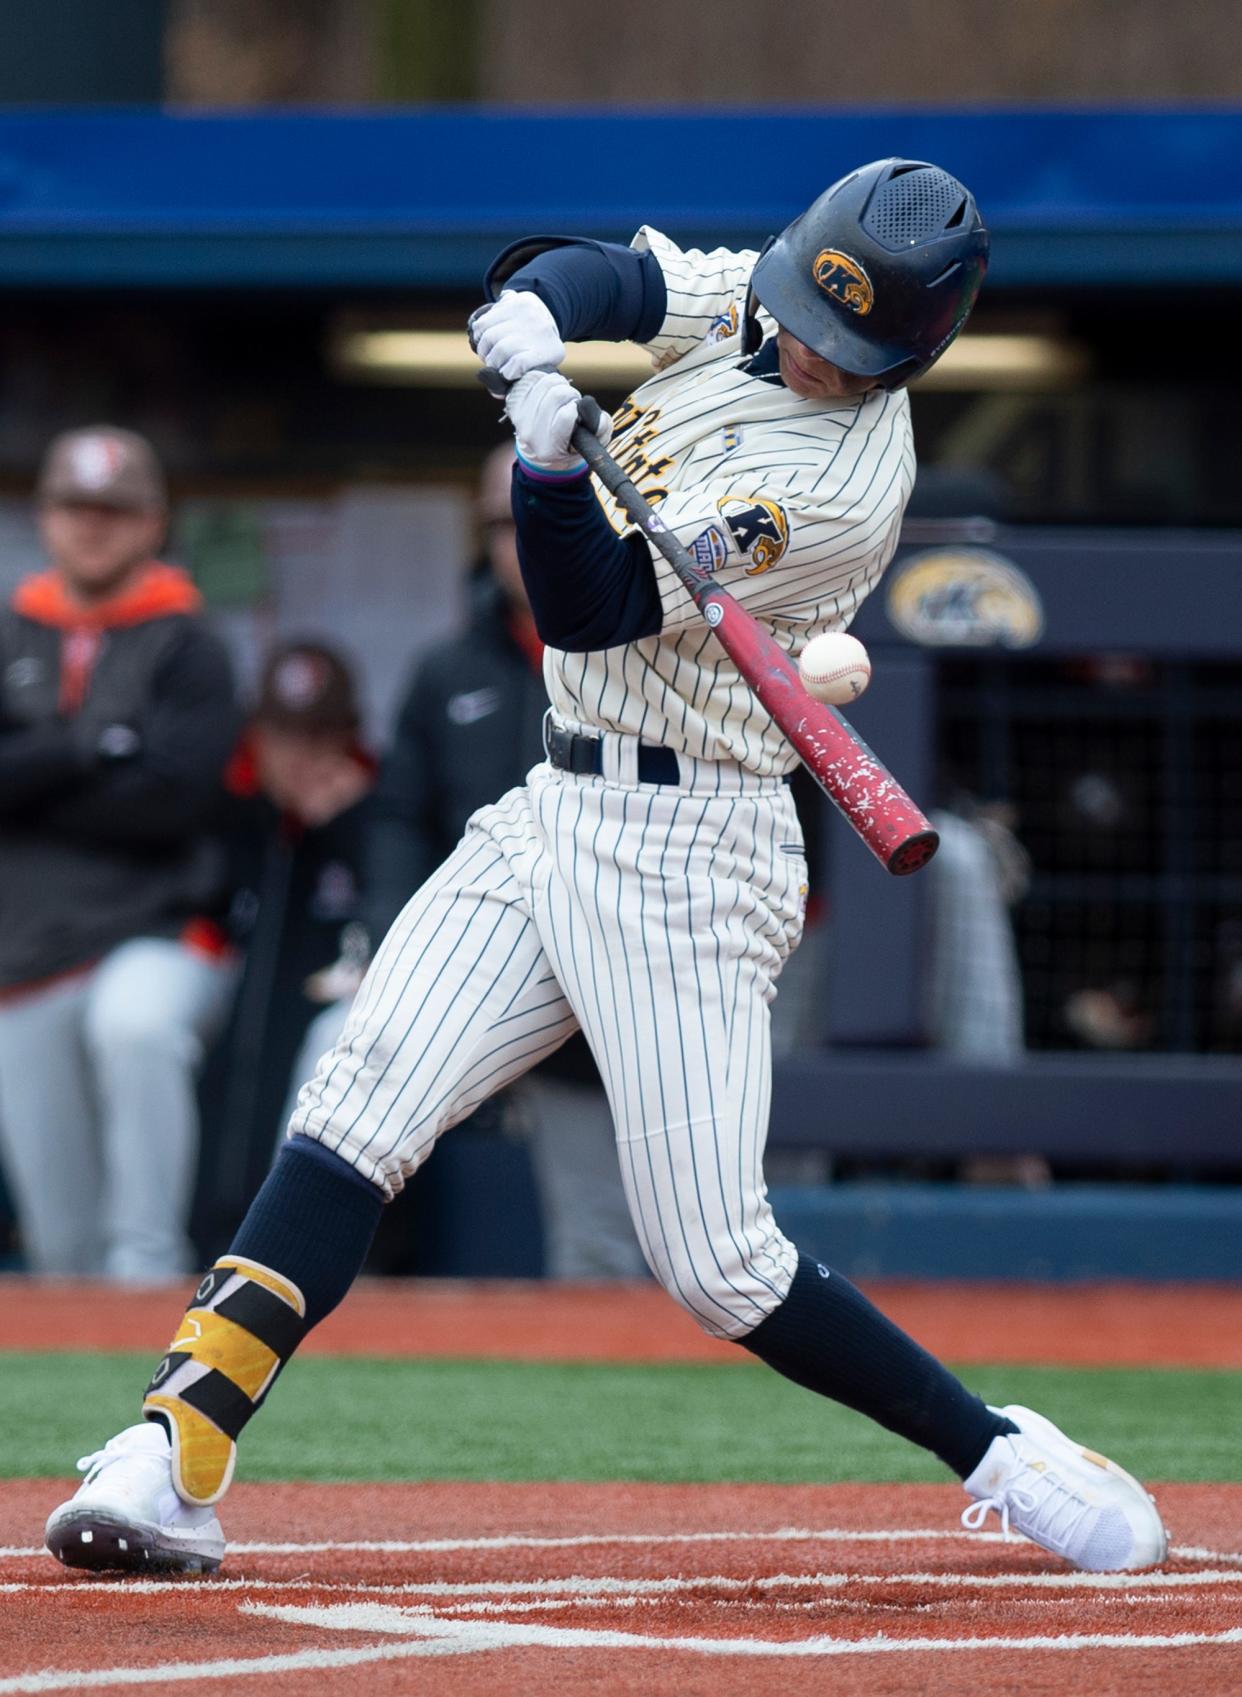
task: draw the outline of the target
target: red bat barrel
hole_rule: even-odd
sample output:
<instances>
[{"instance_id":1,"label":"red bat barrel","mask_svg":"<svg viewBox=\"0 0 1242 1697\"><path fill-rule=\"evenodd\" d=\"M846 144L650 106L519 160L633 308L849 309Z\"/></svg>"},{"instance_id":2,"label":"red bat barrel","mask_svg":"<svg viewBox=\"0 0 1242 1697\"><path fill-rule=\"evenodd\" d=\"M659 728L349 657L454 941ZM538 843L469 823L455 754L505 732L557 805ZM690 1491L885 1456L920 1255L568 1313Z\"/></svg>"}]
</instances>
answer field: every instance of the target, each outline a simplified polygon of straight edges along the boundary
<instances>
[{"instance_id":1,"label":"red bat barrel","mask_svg":"<svg viewBox=\"0 0 1242 1697\"><path fill-rule=\"evenodd\" d=\"M815 779L883 866L893 875L906 875L921 869L935 853L940 839L923 813L838 713L808 695L795 666L750 614L704 572L601 443L596 433L603 413L593 397L582 396L578 405L579 421L571 440L590 468L671 565L726 651ZM503 399L510 385L497 372L486 368L477 375L490 394Z\"/></svg>"},{"instance_id":2,"label":"red bat barrel","mask_svg":"<svg viewBox=\"0 0 1242 1697\"><path fill-rule=\"evenodd\" d=\"M809 697L793 662L729 594L710 588L696 597L706 620L818 783L889 873L899 876L915 872L932 858L940 840L927 818L861 739L834 709Z\"/></svg>"}]
</instances>

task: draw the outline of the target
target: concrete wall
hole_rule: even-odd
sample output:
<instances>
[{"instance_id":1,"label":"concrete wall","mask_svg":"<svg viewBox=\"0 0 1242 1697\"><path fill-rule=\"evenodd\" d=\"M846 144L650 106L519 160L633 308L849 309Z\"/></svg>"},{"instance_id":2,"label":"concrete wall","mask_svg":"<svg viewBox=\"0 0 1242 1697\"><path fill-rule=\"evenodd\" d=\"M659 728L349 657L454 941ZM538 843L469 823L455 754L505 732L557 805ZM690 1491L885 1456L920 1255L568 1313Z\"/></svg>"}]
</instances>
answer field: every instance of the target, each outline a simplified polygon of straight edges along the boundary
<instances>
[{"instance_id":1,"label":"concrete wall","mask_svg":"<svg viewBox=\"0 0 1242 1697\"><path fill-rule=\"evenodd\" d=\"M710 6L680 0L534 0L489 0L481 34L480 95L495 100L621 104L766 102L821 105L998 102L1230 101L1242 97L1242 17L1235 0L1198 0L1193 9L1151 0L870 0L864 8L844 0L778 0L764 8L749 0L714 0Z\"/></svg>"},{"instance_id":2,"label":"concrete wall","mask_svg":"<svg viewBox=\"0 0 1242 1697\"><path fill-rule=\"evenodd\" d=\"M776 104L786 105L1229 102L1242 98L1242 16L1235 0L1197 0L1193 8L1150 0L870 0L865 8L839 0L711 0L532 0L309 0L167 0L165 75L167 99L189 105L392 102L458 100L612 106Z\"/></svg>"}]
</instances>

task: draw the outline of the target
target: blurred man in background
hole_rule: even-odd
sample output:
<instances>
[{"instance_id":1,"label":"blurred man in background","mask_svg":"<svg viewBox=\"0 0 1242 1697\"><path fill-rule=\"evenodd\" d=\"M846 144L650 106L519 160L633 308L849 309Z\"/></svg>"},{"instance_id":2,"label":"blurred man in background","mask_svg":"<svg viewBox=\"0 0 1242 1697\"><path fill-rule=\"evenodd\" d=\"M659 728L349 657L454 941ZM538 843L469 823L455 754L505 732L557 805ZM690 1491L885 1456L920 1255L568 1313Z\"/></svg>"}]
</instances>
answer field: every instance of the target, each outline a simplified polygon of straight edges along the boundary
<instances>
[{"instance_id":1,"label":"blurred man in background","mask_svg":"<svg viewBox=\"0 0 1242 1697\"><path fill-rule=\"evenodd\" d=\"M237 728L226 651L200 618L200 596L184 572L155 558L166 532L167 502L162 471L147 440L109 425L57 437L45 457L38 488L40 529L50 568L23 581L0 618L0 1143L31 1270L145 1281L176 1277L192 1263L184 1229L199 1139L194 1079L206 1044L224 1018L235 972L199 918L219 901L222 861L208 828Z\"/></svg>"},{"instance_id":2,"label":"blurred man in background","mask_svg":"<svg viewBox=\"0 0 1242 1697\"><path fill-rule=\"evenodd\" d=\"M535 630L520 573L510 495L514 449L507 443L490 453L481 473L478 512L486 554L472 580L472 616L464 633L432 648L421 660L402 706L377 796L368 893L371 937L380 940L411 896L453 850L471 813L522 780L529 769L544 758L543 721L548 702L542 675L543 646ZM575 1279L645 1276L645 1268L622 1191L611 1114L585 1039L578 1033L509 1092L508 1107L526 1126L541 1208L548 1276Z\"/></svg>"}]
</instances>

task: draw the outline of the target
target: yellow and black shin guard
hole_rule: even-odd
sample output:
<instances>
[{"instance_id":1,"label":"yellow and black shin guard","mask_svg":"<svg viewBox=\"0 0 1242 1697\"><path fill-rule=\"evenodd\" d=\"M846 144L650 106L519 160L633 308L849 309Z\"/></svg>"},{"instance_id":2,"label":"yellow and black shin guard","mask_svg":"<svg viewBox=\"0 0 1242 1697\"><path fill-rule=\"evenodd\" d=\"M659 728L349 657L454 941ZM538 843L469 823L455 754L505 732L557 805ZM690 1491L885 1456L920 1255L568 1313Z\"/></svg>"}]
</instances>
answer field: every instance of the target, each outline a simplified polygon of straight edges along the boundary
<instances>
[{"instance_id":1,"label":"yellow and black shin guard","mask_svg":"<svg viewBox=\"0 0 1242 1697\"><path fill-rule=\"evenodd\" d=\"M227 1491L235 1465L237 1437L306 1331L305 1304L301 1291L288 1280L260 1264L235 1256L222 1257L202 1280L174 1338L146 1389L143 1414L164 1416L171 1430L173 1482L178 1494L190 1504L214 1504Z\"/></svg>"}]
</instances>

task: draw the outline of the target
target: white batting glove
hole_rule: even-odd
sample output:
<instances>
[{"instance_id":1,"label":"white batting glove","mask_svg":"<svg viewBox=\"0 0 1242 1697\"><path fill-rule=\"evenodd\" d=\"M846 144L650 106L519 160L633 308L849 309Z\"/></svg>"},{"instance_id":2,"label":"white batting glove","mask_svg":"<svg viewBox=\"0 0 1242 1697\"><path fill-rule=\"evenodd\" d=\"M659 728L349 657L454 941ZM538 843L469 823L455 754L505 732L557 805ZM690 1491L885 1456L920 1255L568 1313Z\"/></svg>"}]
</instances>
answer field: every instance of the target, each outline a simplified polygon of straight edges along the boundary
<instances>
[{"instance_id":1,"label":"white batting glove","mask_svg":"<svg viewBox=\"0 0 1242 1697\"><path fill-rule=\"evenodd\" d=\"M571 446L572 433L579 421L578 406L581 397L577 389L559 372L540 370L530 372L515 383L506 399L506 412L514 429L518 454L523 461L536 469L556 473L577 472L586 464ZM607 414L602 414L597 435L602 444L611 437L612 423Z\"/></svg>"},{"instance_id":2,"label":"white batting glove","mask_svg":"<svg viewBox=\"0 0 1242 1697\"><path fill-rule=\"evenodd\" d=\"M566 349L551 311L535 292L522 290L503 293L498 301L475 312L470 323L472 344L484 366L497 370L510 383L536 368L555 369L564 360Z\"/></svg>"}]
</instances>

